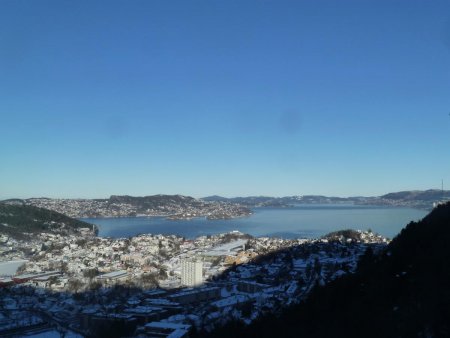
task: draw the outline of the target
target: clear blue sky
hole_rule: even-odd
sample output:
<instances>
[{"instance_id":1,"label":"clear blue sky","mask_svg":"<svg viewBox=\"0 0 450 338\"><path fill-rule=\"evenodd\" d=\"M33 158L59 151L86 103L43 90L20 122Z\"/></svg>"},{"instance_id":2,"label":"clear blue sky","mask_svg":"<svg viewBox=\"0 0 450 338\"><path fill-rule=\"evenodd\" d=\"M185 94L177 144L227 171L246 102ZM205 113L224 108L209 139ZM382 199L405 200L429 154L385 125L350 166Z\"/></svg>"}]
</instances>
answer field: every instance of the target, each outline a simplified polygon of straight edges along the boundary
<instances>
[{"instance_id":1,"label":"clear blue sky","mask_svg":"<svg viewBox=\"0 0 450 338\"><path fill-rule=\"evenodd\" d=\"M318 194L342 196L359 195L376 195L399 190L440 188L441 178L450 190L450 1L88 1L0 0L0 198L25 197L106 197L112 194L149 195L160 193L202 196L217 194L224 196Z\"/></svg>"}]
</instances>

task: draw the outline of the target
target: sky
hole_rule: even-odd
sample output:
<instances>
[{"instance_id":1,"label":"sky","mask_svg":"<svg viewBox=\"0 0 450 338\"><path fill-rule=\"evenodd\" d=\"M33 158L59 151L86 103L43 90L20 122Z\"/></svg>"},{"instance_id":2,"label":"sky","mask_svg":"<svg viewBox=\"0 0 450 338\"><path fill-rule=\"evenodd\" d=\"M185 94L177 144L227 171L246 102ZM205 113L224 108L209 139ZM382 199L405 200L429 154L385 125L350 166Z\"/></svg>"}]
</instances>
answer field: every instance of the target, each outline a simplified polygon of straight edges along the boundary
<instances>
[{"instance_id":1,"label":"sky","mask_svg":"<svg viewBox=\"0 0 450 338\"><path fill-rule=\"evenodd\" d=\"M450 1L244 1L90 1L0 0L0 199L37 197L70 198L105 198L112 194L144 195L179 194L201 197L216 194L225 196L322 194L330 196L376 196L395 191L437 188L450 186Z\"/></svg>"}]
</instances>

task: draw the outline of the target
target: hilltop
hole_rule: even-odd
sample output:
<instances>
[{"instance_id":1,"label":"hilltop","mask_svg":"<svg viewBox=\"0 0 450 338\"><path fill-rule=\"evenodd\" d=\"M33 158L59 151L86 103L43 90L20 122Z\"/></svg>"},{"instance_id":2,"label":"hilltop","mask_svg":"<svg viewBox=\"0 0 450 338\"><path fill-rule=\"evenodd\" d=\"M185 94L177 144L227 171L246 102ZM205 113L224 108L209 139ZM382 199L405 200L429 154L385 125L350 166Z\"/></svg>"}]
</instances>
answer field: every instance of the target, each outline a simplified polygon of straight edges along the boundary
<instances>
[{"instance_id":1,"label":"hilltop","mask_svg":"<svg viewBox=\"0 0 450 338\"><path fill-rule=\"evenodd\" d=\"M333 197L329 197L318 195L290 196L281 197L259 196L238 197L228 198L223 197L215 195L211 196L202 198L202 200L207 201L218 201L244 205L248 207L288 207L292 206L296 204L326 204L352 202L354 201L354 199L350 200L347 198Z\"/></svg>"},{"instance_id":2,"label":"hilltop","mask_svg":"<svg viewBox=\"0 0 450 338\"><path fill-rule=\"evenodd\" d=\"M172 219L190 219L196 217L206 217L210 219L225 219L252 215L251 208L266 207L286 208L301 204L342 204L365 205L399 206L431 210L435 204L445 200L450 200L450 191L434 190L425 191L406 191L390 193L376 197L365 197L361 196L347 197L333 197L318 195L287 196L283 197L257 196L227 198L216 195L198 199L189 196L177 195L166 195L160 194L140 197L125 195L113 195L105 199L54 199L45 197L24 199L10 199L2 202L11 205L26 205L44 208L58 212L70 217L79 218L108 217L162 216Z\"/></svg>"},{"instance_id":3,"label":"hilltop","mask_svg":"<svg viewBox=\"0 0 450 338\"><path fill-rule=\"evenodd\" d=\"M282 332L284 337L440 337L450 336L450 293L448 287L450 283L450 250L448 250L448 239L450 235L450 202L436 208L420 222L412 222L379 254L374 254L369 248L360 260L355 274L342 277L324 286L316 286L307 300L286 310L280 317L265 316L246 327L236 322L213 333L217 337L231 336L238 337L273 337Z\"/></svg>"},{"instance_id":4,"label":"hilltop","mask_svg":"<svg viewBox=\"0 0 450 338\"><path fill-rule=\"evenodd\" d=\"M214 202L205 201L188 196L176 195L158 195L138 197L123 195L113 195L106 199L66 199L32 198L23 200L15 199L4 201L4 203L15 205L29 205L44 208L55 211L74 218L109 217L161 216L168 217L172 219L188 219L196 217L206 217L210 219L222 219L246 216L251 214L250 209L237 204L227 203L218 201Z\"/></svg>"},{"instance_id":5,"label":"hilltop","mask_svg":"<svg viewBox=\"0 0 450 338\"><path fill-rule=\"evenodd\" d=\"M379 198L386 199L394 200L415 201L438 201L444 198L450 198L450 191L445 191L434 189L422 191L404 191L386 194Z\"/></svg>"},{"instance_id":6,"label":"hilltop","mask_svg":"<svg viewBox=\"0 0 450 338\"><path fill-rule=\"evenodd\" d=\"M16 204L16 205L0 203L0 233L9 236L16 238L22 238L43 232L67 234L78 232L83 228L92 229L93 225L91 224L74 219L57 212L29 205Z\"/></svg>"},{"instance_id":7,"label":"hilltop","mask_svg":"<svg viewBox=\"0 0 450 338\"><path fill-rule=\"evenodd\" d=\"M388 193L380 196L372 197L357 196L347 197L338 197L318 195L287 196L283 197L258 196L238 197L227 198L216 195L202 198L205 201L217 201L240 204L249 207L289 207L298 204L349 204L362 205L401 206L408 207L431 210L434 204L446 200L450 200L450 191L445 191L433 189L422 191L405 191Z\"/></svg>"}]
</instances>

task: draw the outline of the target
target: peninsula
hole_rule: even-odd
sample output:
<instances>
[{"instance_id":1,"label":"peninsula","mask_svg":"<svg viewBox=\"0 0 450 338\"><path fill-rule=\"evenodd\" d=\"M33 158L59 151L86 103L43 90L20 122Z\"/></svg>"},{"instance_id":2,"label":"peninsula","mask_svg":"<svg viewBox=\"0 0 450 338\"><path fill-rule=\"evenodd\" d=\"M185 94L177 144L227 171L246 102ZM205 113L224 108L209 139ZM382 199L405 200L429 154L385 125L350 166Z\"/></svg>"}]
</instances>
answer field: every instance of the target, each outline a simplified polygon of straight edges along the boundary
<instances>
[{"instance_id":1,"label":"peninsula","mask_svg":"<svg viewBox=\"0 0 450 338\"><path fill-rule=\"evenodd\" d=\"M45 198L13 199L2 201L7 204L33 206L55 211L70 217L77 218L118 217L155 216L162 216L173 220L184 219L190 219L198 217L205 217L209 219L227 219L251 215L251 210L247 207L243 206L239 204L219 201L206 201L187 196L177 195L157 195L140 197L112 195L107 199L55 199Z\"/></svg>"}]
</instances>

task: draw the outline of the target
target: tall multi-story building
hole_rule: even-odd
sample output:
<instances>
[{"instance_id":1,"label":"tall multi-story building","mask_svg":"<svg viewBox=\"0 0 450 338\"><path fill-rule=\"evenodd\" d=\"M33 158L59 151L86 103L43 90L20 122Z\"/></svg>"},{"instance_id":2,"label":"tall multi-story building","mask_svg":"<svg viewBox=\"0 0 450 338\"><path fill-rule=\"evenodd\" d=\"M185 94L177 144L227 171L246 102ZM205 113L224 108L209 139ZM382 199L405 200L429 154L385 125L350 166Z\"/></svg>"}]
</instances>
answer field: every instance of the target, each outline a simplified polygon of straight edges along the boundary
<instances>
[{"instance_id":1,"label":"tall multi-story building","mask_svg":"<svg viewBox=\"0 0 450 338\"><path fill-rule=\"evenodd\" d=\"M181 265L181 284L189 287L201 285L203 281L203 265L202 261L191 259L189 260L184 260Z\"/></svg>"}]
</instances>

